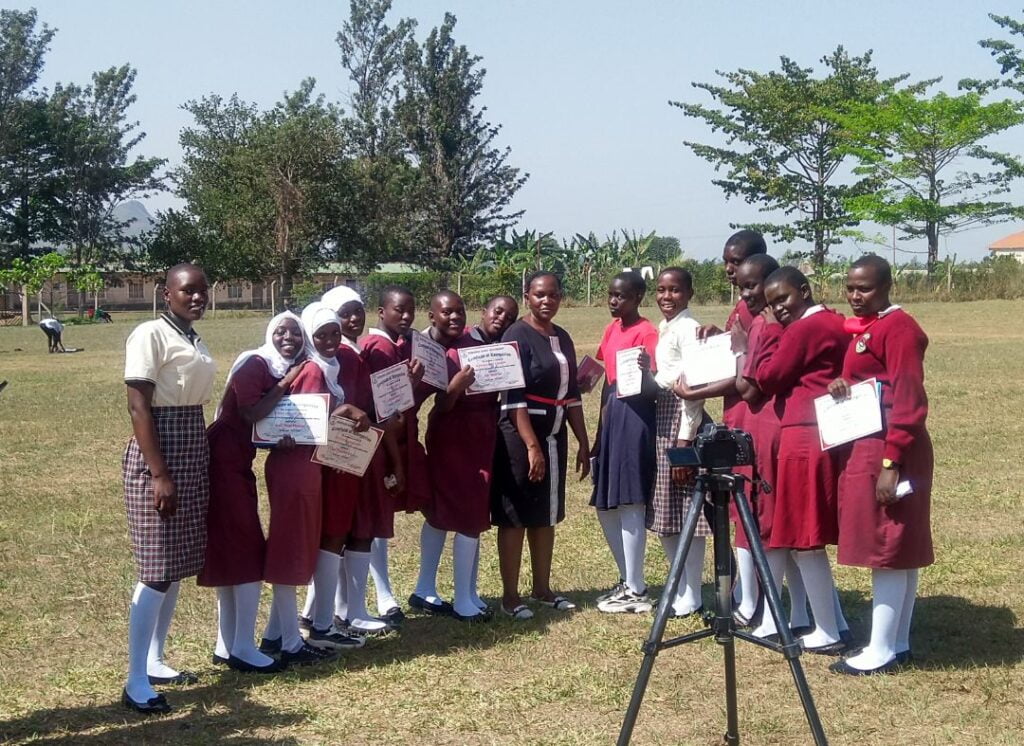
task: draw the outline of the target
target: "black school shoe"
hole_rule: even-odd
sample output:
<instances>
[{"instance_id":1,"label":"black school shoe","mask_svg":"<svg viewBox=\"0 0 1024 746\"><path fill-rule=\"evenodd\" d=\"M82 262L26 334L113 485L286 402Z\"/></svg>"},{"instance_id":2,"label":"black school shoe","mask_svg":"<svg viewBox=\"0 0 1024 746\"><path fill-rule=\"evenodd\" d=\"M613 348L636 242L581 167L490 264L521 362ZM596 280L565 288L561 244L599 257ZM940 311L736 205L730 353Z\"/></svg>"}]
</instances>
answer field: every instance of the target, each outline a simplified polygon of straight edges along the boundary
<instances>
[{"instance_id":1,"label":"black school shoe","mask_svg":"<svg viewBox=\"0 0 1024 746\"><path fill-rule=\"evenodd\" d=\"M263 666L257 666L232 655L227 660L226 665L232 670L243 673L272 674L286 670L287 666L282 660L272 660L272 662Z\"/></svg>"},{"instance_id":2,"label":"black school shoe","mask_svg":"<svg viewBox=\"0 0 1024 746\"><path fill-rule=\"evenodd\" d=\"M282 638L279 637L274 639L262 638L258 650L267 655L275 655L281 652Z\"/></svg>"},{"instance_id":3,"label":"black school shoe","mask_svg":"<svg viewBox=\"0 0 1024 746\"><path fill-rule=\"evenodd\" d=\"M379 618L395 626L400 625L405 620L406 616L400 607L396 606L391 607L383 614Z\"/></svg>"},{"instance_id":4,"label":"black school shoe","mask_svg":"<svg viewBox=\"0 0 1024 746\"><path fill-rule=\"evenodd\" d=\"M283 651L281 653L280 663L286 666L309 666L331 661L337 658L336 653L330 650L322 650L314 647L306 643L295 652Z\"/></svg>"},{"instance_id":5,"label":"black school shoe","mask_svg":"<svg viewBox=\"0 0 1024 746\"><path fill-rule=\"evenodd\" d=\"M198 683L199 679L198 675L189 671L182 671L171 677L148 676L150 685L169 685L174 686L189 685Z\"/></svg>"},{"instance_id":6,"label":"black school shoe","mask_svg":"<svg viewBox=\"0 0 1024 746\"><path fill-rule=\"evenodd\" d=\"M220 656L214 652L211 656L211 663L214 665L225 666L229 665L229 658Z\"/></svg>"},{"instance_id":7,"label":"black school shoe","mask_svg":"<svg viewBox=\"0 0 1024 746\"><path fill-rule=\"evenodd\" d=\"M830 672L854 676L865 676L880 675L892 673L900 668L900 664L897 658L875 668L864 670L855 668L849 665L844 659L831 664L829 667Z\"/></svg>"},{"instance_id":8,"label":"black school shoe","mask_svg":"<svg viewBox=\"0 0 1024 746\"><path fill-rule=\"evenodd\" d=\"M430 615L449 616L453 614L453 607L451 603L442 600L438 603L433 603L415 594L410 594L408 601L408 605L412 608L423 612Z\"/></svg>"},{"instance_id":9,"label":"black school shoe","mask_svg":"<svg viewBox=\"0 0 1024 746\"><path fill-rule=\"evenodd\" d=\"M126 689L123 689L121 701L123 706L138 713L145 715L149 715L166 714L171 712L171 708L164 695L160 694L144 702L138 702L132 699Z\"/></svg>"}]
</instances>

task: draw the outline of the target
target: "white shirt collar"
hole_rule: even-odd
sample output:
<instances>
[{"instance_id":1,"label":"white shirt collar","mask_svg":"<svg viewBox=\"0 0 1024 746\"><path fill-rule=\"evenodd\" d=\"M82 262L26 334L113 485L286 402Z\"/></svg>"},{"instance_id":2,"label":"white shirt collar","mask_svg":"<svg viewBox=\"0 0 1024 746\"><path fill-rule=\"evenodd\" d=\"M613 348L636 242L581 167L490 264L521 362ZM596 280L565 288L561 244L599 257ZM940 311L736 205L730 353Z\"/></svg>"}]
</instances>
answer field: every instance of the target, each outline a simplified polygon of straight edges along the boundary
<instances>
[{"instance_id":1,"label":"white shirt collar","mask_svg":"<svg viewBox=\"0 0 1024 746\"><path fill-rule=\"evenodd\" d=\"M881 318L897 310L900 310L901 306L896 304L892 304L887 308L879 313L877 317Z\"/></svg>"},{"instance_id":2,"label":"white shirt collar","mask_svg":"<svg viewBox=\"0 0 1024 746\"><path fill-rule=\"evenodd\" d=\"M342 343L352 349L358 353L361 353L361 348L357 342L351 340L343 335L342 338Z\"/></svg>"},{"instance_id":3,"label":"white shirt collar","mask_svg":"<svg viewBox=\"0 0 1024 746\"><path fill-rule=\"evenodd\" d=\"M389 341L394 342L390 336L387 332L379 328L373 327L368 331L368 335L374 335L383 337Z\"/></svg>"},{"instance_id":4,"label":"white shirt collar","mask_svg":"<svg viewBox=\"0 0 1024 746\"><path fill-rule=\"evenodd\" d=\"M799 319L804 319L824 310L824 304L816 304L806 310L804 314Z\"/></svg>"},{"instance_id":5,"label":"white shirt collar","mask_svg":"<svg viewBox=\"0 0 1024 746\"><path fill-rule=\"evenodd\" d=\"M659 331L663 331L683 319L693 318L688 308L685 308L670 319L662 319L659 323Z\"/></svg>"}]
</instances>

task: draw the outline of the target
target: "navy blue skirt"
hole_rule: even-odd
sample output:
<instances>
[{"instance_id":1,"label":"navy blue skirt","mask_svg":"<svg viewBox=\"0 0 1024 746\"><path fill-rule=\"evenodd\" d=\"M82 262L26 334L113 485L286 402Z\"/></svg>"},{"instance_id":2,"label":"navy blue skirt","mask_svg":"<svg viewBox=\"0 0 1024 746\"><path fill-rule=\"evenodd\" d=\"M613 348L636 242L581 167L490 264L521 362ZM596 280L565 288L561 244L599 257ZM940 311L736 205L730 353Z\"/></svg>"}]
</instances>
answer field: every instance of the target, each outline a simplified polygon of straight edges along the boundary
<instances>
[{"instance_id":1,"label":"navy blue skirt","mask_svg":"<svg viewBox=\"0 0 1024 746\"><path fill-rule=\"evenodd\" d=\"M602 409L604 419L601 424L599 455L594 461L592 473L594 487L590 504L600 510L614 509L621 505L645 505L650 498L656 477L655 439L656 431L656 400L645 393L621 399L616 396L616 386L612 384L603 388Z\"/></svg>"}]
</instances>

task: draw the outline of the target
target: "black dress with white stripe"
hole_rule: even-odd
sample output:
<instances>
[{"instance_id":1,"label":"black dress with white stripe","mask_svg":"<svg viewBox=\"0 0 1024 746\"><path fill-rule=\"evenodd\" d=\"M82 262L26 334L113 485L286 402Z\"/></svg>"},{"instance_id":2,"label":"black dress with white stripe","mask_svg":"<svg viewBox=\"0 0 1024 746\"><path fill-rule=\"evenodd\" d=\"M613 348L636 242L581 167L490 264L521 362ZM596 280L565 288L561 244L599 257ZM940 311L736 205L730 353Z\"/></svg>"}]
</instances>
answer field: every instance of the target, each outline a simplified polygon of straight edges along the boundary
<instances>
[{"instance_id":1,"label":"black dress with white stripe","mask_svg":"<svg viewBox=\"0 0 1024 746\"><path fill-rule=\"evenodd\" d=\"M567 464L567 409L582 405L577 380L577 362L573 342L565 330L557 326L550 337L539 332L524 321L517 321L503 335L503 342L514 341L518 343L526 385L524 389L506 392L503 397L495 459L491 499L492 523L497 526L530 527L554 526L565 518L565 479ZM539 482L530 482L527 450L510 417L510 409L526 408L545 457L545 477Z\"/></svg>"}]
</instances>

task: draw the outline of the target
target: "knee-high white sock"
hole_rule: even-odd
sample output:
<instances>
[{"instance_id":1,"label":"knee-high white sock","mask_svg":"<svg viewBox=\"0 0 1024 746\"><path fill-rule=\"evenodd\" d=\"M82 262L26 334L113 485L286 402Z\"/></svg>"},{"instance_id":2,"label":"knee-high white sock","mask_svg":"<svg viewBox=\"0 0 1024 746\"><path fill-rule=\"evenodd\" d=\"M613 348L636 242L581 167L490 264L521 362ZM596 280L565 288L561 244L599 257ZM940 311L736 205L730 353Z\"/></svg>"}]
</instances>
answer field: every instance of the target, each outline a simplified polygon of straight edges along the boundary
<instances>
[{"instance_id":1,"label":"knee-high white sock","mask_svg":"<svg viewBox=\"0 0 1024 746\"><path fill-rule=\"evenodd\" d=\"M163 598L156 626L149 650L147 665L148 676L170 677L177 676L179 672L164 662L164 647L177 602L180 585L180 581L174 581L170 585Z\"/></svg>"},{"instance_id":2,"label":"knee-high white sock","mask_svg":"<svg viewBox=\"0 0 1024 746\"><path fill-rule=\"evenodd\" d=\"M790 549L766 549L766 553L773 584L777 592L781 595L781 585ZM751 633L755 636L764 638L778 633L778 628L767 601L767 594L760 625ZM782 624L788 620L781 619Z\"/></svg>"},{"instance_id":3,"label":"knee-high white sock","mask_svg":"<svg viewBox=\"0 0 1024 746\"><path fill-rule=\"evenodd\" d=\"M479 538L456 533L453 540L453 559L454 593L453 605L455 612L463 616L476 616L481 613L479 608L472 598L473 575L475 562L479 547Z\"/></svg>"},{"instance_id":4,"label":"knee-high white sock","mask_svg":"<svg viewBox=\"0 0 1024 746\"><path fill-rule=\"evenodd\" d=\"M388 539L382 538L375 538L371 547L371 554L370 573L375 587L378 613L383 615L392 608L399 607L391 586L388 567Z\"/></svg>"},{"instance_id":5,"label":"knee-high white sock","mask_svg":"<svg viewBox=\"0 0 1024 746\"><path fill-rule=\"evenodd\" d=\"M759 589L753 557L749 549L738 547L736 551L739 594L738 612L749 621L755 613L759 596Z\"/></svg>"},{"instance_id":6,"label":"knee-high white sock","mask_svg":"<svg viewBox=\"0 0 1024 746\"><path fill-rule=\"evenodd\" d=\"M307 585L304 604L301 614L300 615L308 619L313 619L314 608L316 597L316 589L315 584L312 582Z\"/></svg>"},{"instance_id":7,"label":"knee-high white sock","mask_svg":"<svg viewBox=\"0 0 1024 746\"><path fill-rule=\"evenodd\" d=\"M254 643L255 625L259 606L262 587L262 582L257 581L233 586L235 625L233 633L233 642L231 646L231 655L255 666L266 666L272 663L273 659L258 651Z\"/></svg>"},{"instance_id":8,"label":"knee-high white sock","mask_svg":"<svg viewBox=\"0 0 1024 746\"><path fill-rule=\"evenodd\" d=\"M216 588L218 616L218 632L214 655L224 658L229 657L233 643L236 624L236 616L234 586L221 586Z\"/></svg>"},{"instance_id":9,"label":"knee-high white sock","mask_svg":"<svg viewBox=\"0 0 1024 746\"><path fill-rule=\"evenodd\" d=\"M802 637L801 642L806 647L819 647L837 642L839 638L839 634L835 610L834 584L828 558L824 549L796 552L796 561L803 580L815 622L815 631Z\"/></svg>"},{"instance_id":10,"label":"knee-high white sock","mask_svg":"<svg viewBox=\"0 0 1024 746\"><path fill-rule=\"evenodd\" d=\"M646 593L647 587L644 577L644 565L646 545L645 506L641 505L621 506L615 510L620 514L622 544L624 559L626 585L636 594Z\"/></svg>"},{"instance_id":11,"label":"knee-high white sock","mask_svg":"<svg viewBox=\"0 0 1024 746\"><path fill-rule=\"evenodd\" d=\"M863 670L874 669L891 661L896 655L896 642L901 615L907 589L908 570L873 569L872 574L872 585L873 595L871 635L869 644L857 655L845 660L851 667Z\"/></svg>"},{"instance_id":12,"label":"knee-high white sock","mask_svg":"<svg viewBox=\"0 0 1024 746\"><path fill-rule=\"evenodd\" d=\"M849 631L849 625L843 613L837 588L834 585L833 590L833 602L837 623L838 630L842 633Z\"/></svg>"},{"instance_id":13,"label":"knee-high white sock","mask_svg":"<svg viewBox=\"0 0 1024 746\"><path fill-rule=\"evenodd\" d=\"M910 636L912 617L915 604L919 581L919 569L915 568L907 571L907 584L897 634L895 649L897 653L902 653L910 650Z\"/></svg>"},{"instance_id":14,"label":"knee-high white sock","mask_svg":"<svg viewBox=\"0 0 1024 746\"><path fill-rule=\"evenodd\" d=\"M273 606L272 610L276 616L281 639L281 650L291 652L296 652L302 647L303 641L300 634L297 617L296 586L274 584L273 589Z\"/></svg>"},{"instance_id":15,"label":"knee-high white sock","mask_svg":"<svg viewBox=\"0 0 1024 746\"><path fill-rule=\"evenodd\" d=\"M417 582L414 594L432 603L441 602L436 587L437 572L447 536L447 532L435 528L425 521L421 530L420 545L420 564Z\"/></svg>"},{"instance_id":16,"label":"knee-high white sock","mask_svg":"<svg viewBox=\"0 0 1024 746\"><path fill-rule=\"evenodd\" d=\"M340 558L338 580L335 598L335 616L343 620L348 619L348 588L349 582L346 555L342 555Z\"/></svg>"},{"instance_id":17,"label":"knee-high white sock","mask_svg":"<svg viewBox=\"0 0 1024 746\"><path fill-rule=\"evenodd\" d=\"M281 638L281 630L278 618L278 611L276 601L276 595L272 593L271 600L271 604L268 613L267 622L263 634L264 639L272 641Z\"/></svg>"},{"instance_id":18,"label":"knee-high white sock","mask_svg":"<svg viewBox=\"0 0 1024 746\"><path fill-rule=\"evenodd\" d=\"M610 510L597 509L596 511L599 522L618 570L620 581L624 581L626 577L626 570L622 536L622 527L620 517L620 509Z\"/></svg>"},{"instance_id":19,"label":"knee-high white sock","mask_svg":"<svg viewBox=\"0 0 1024 746\"><path fill-rule=\"evenodd\" d=\"M347 599L348 620L351 627L359 631L368 632L378 631L387 627L386 623L369 615L366 606L366 593L367 579L370 563L370 552L362 552L346 550L346 573L348 582Z\"/></svg>"},{"instance_id":20,"label":"knee-high white sock","mask_svg":"<svg viewBox=\"0 0 1024 746\"><path fill-rule=\"evenodd\" d=\"M158 695L148 681L148 657L165 594L138 582L134 590L129 614L128 667L126 689L130 698L137 702L144 702Z\"/></svg>"},{"instance_id":21,"label":"knee-high white sock","mask_svg":"<svg viewBox=\"0 0 1024 746\"><path fill-rule=\"evenodd\" d=\"M692 613L702 606L701 587L706 546L706 537L695 537L692 540L688 554L684 559L683 573L672 604L674 615L684 615ZM682 538L680 534L659 537L670 565L670 567Z\"/></svg>"},{"instance_id":22,"label":"knee-high white sock","mask_svg":"<svg viewBox=\"0 0 1024 746\"><path fill-rule=\"evenodd\" d=\"M329 629L333 623L335 592L339 577L339 569L340 555L320 549L313 578L313 585L315 589L315 595L312 613L313 626L317 629L322 630Z\"/></svg>"},{"instance_id":23,"label":"knee-high white sock","mask_svg":"<svg viewBox=\"0 0 1024 746\"><path fill-rule=\"evenodd\" d=\"M478 537L471 577L470 598L475 606L481 611L485 611L489 606L481 599L478 593L478 581L480 557L480 542Z\"/></svg>"},{"instance_id":24,"label":"knee-high white sock","mask_svg":"<svg viewBox=\"0 0 1024 746\"><path fill-rule=\"evenodd\" d=\"M807 600L807 595L802 576L796 562L795 553L791 551L787 559L784 576L784 583L788 591L790 603L790 614L789 623L792 628L810 626L810 621Z\"/></svg>"}]
</instances>

